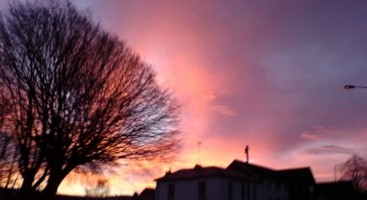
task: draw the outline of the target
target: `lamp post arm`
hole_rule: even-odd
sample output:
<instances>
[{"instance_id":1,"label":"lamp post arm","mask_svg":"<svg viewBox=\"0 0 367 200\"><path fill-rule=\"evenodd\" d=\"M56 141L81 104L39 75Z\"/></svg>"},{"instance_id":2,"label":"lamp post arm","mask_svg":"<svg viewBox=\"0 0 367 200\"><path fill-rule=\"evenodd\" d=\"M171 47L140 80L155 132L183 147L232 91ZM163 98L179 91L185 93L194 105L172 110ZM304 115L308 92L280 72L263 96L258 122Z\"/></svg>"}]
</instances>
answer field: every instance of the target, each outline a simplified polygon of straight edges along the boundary
<instances>
[{"instance_id":1,"label":"lamp post arm","mask_svg":"<svg viewBox=\"0 0 367 200\"><path fill-rule=\"evenodd\" d=\"M367 89L367 86L363 86L353 85L346 85L345 84L344 89L349 89L360 88Z\"/></svg>"}]
</instances>

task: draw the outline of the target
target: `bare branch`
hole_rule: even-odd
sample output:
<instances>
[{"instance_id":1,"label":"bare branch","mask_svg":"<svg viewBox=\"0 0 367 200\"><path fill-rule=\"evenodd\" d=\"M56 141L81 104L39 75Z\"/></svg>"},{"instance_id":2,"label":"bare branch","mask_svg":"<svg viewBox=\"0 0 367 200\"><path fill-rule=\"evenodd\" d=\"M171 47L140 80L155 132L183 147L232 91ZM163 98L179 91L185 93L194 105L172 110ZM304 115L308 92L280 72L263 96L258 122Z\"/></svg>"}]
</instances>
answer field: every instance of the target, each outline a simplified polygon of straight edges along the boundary
<instances>
[{"instance_id":1,"label":"bare branch","mask_svg":"<svg viewBox=\"0 0 367 200\"><path fill-rule=\"evenodd\" d=\"M367 192L367 161L361 157L354 155L347 161L340 168L343 174L342 179L352 181L354 186L356 190L365 192L366 190Z\"/></svg>"}]
</instances>

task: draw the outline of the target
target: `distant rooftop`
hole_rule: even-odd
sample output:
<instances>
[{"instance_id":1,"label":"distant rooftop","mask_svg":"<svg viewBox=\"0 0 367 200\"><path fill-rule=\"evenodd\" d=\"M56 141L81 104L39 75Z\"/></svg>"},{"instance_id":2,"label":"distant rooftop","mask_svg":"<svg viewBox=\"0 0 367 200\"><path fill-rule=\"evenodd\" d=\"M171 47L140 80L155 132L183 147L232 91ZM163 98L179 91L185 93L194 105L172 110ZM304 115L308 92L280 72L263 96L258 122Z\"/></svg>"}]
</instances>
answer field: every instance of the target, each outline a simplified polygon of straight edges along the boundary
<instances>
[{"instance_id":1,"label":"distant rooftop","mask_svg":"<svg viewBox=\"0 0 367 200\"><path fill-rule=\"evenodd\" d=\"M224 168L212 166L208 167L204 167L197 165L193 168L186 169L182 169L174 172L168 172L162 177L155 180L160 181L177 180L198 178L209 177L216 177L220 176L236 178L241 179L264 180L264 179L281 181L284 182L297 182L310 183L314 184L315 181L310 168L309 167L290 169L279 170L275 170L265 167L248 163L243 162L238 160L234 160L228 167L224 169Z\"/></svg>"},{"instance_id":2,"label":"distant rooftop","mask_svg":"<svg viewBox=\"0 0 367 200\"><path fill-rule=\"evenodd\" d=\"M249 163L246 163L238 160L234 160L227 168L228 169L245 172L246 173L250 173L255 174L261 179L280 180L278 181L292 182L315 183L315 180L309 167L297 168L278 170L276 170L261 166Z\"/></svg>"},{"instance_id":3,"label":"distant rooftop","mask_svg":"<svg viewBox=\"0 0 367 200\"><path fill-rule=\"evenodd\" d=\"M197 164L194 168L186 169L179 170L175 172L167 172L166 175L160 178L156 179L156 181L165 181L169 180L186 179L198 178L207 177L215 177L220 176L237 178L241 179L245 179L247 178L246 174L237 171L225 169L223 168L211 166L212 167L203 167Z\"/></svg>"}]
</instances>

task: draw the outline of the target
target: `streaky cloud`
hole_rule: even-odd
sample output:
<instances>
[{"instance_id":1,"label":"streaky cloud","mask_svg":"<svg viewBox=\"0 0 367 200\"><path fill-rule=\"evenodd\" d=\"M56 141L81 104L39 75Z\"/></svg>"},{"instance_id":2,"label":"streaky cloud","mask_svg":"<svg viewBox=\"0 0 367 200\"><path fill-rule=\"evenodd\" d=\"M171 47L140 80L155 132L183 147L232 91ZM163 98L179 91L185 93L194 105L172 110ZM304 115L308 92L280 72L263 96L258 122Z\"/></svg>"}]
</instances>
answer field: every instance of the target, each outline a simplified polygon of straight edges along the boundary
<instances>
[{"instance_id":1,"label":"streaky cloud","mask_svg":"<svg viewBox=\"0 0 367 200\"><path fill-rule=\"evenodd\" d=\"M311 154L342 154L351 155L356 153L353 149L346 147L344 147L336 145L324 145L316 147L315 147L305 150L306 153Z\"/></svg>"}]
</instances>

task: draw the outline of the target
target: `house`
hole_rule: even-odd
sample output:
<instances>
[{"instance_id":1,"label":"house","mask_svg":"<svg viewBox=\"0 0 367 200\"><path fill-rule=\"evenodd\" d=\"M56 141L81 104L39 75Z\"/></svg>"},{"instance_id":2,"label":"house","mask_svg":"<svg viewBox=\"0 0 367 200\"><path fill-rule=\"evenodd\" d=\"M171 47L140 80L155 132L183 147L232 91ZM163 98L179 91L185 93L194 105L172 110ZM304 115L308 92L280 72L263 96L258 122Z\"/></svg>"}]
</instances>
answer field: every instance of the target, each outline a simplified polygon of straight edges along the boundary
<instances>
[{"instance_id":1,"label":"house","mask_svg":"<svg viewBox=\"0 0 367 200\"><path fill-rule=\"evenodd\" d=\"M156 179L157 184L156 193L156 200L247 200L302 200L311 199L314 194L315 181L310 168L304 168L280 170L276 170L244 162L235 159L227 168L213 167L202 167L198 165L191 169L184 169L173 172L169 172L163 177Z\"/></svg>"},{"instance_id":2,"label":"house","mask_svg":"<svg viewBox=\"0 0 367 200\"><path fill-rule=\"evenodd\" d=\"M238 160L234 160L227 168L227 170L233 170L238 171L244 173L248 173L255 174L257 178L257 189L259 194L255 196L254 194L247 199L256 200L254 199L279 200L289 200L289 185L285 182L284 182L276 171L269 168L243 162Z\"/></svg>"},{"instance_id":3,"label":"house","mask_svg":"<svg viewBox=\"0 0 367 200\"><path fill-rule=\"evenodd\" d=\"M247 189L248 191L248 181L255 181L253 177L247 177L247 175L239 172L225 169L218 167L202 167L198 165L191 169L183 169L172 173L170 172L166 173L166 175L156 180L157 181L156 194L156 200L228 200L246 199Z\"/></svg>"},{"instance_id":4,"label":"house","mask_svg":"<svg viewBox=\"0 0 367 200\"><path fill-rule=\"evenodd\" d=\"M151 188L145 188L139 195L139 200L155 200L155 189Z\"/></svg>"},{"instance_id":5,"label":"house","mask_svg":"<svg viewBox=\"0 0 367 200\"><path fill-rule=\"evenodd\" d=\"M339 181L337 182L327 182L319 183L317 184L315 189L316 197L317 200L327 200L331 199L335 200L356 199L363 199L358 197L359 194L354 190L353 183L350 181Z\"/></svg>"},{"instance_id":6,"label":"house","mask_svg":"<svg viewBox=\"0 0 367 200\"><path fill-rule=\"evenodd\" d=\"M304 168L300 168L292 169L281 170L277 171L280 181L284 182L284 183L288 184L289 188L289 196L291 200L308 200L315 199L315 192L316 182L314 178L311 170L308 166Z\"/></svg>"},{"instance_id":7,"label":"house","mask_svg":"<svg viewBox=\"0 0 367 200\"><path fill-rule=\"evenodd\" d=\"M311 169L308 167L292 169L276 170L252 164L245 163L241 161L235 160L226 168L230 169L244 172L245 173L252 173L257 175L259 180L261 183L259 189L262 195L260 199L275 199L273 200L282 199L301 200L305 200L312 199L314 195L315 180L312 173Z\"/></svg>"}]
</instances>

